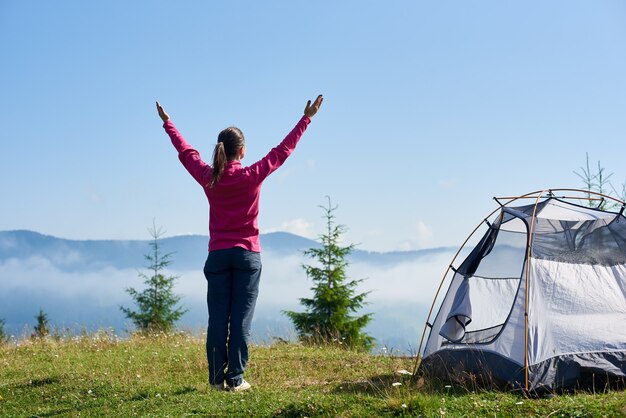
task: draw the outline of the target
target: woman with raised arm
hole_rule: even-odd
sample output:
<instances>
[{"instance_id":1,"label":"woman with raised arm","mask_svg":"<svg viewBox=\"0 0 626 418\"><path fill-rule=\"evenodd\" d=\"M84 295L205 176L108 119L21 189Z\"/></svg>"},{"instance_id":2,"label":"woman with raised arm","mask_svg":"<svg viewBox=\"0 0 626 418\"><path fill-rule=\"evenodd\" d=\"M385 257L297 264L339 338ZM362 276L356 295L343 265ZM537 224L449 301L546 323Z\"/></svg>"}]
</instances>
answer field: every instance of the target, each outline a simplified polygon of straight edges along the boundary
<instances>
[{"instance_id":1,"label":"woman with raised arm","mask_svg":"<svg viewBox=\"0 0 626 418\"><path fill-rule=\"evenodd\" d=\"M245 156L245 142L242 130L230 126L219 133L213 154L212 164L205 163L198 152L190 146L176 128L160 104L156 103L158 114L164 122L163 126L178 154L179 160L196 181L201 185L209 202L209 252L204 268L204 273L208 284L207 301L209 315L206 346L210 384L214 389L239 391L249 389L250 385L243 377L248 359L248 343L251 323L258 294L261 266L258 220L260 188L263 182L272 172L279 168L293 151L308 125L321 106L323 99L320 94L314 102L308 101L302 117L290 133L262 159L247 167L242 166L240 160Z\"/></svg>"}]
</instances>

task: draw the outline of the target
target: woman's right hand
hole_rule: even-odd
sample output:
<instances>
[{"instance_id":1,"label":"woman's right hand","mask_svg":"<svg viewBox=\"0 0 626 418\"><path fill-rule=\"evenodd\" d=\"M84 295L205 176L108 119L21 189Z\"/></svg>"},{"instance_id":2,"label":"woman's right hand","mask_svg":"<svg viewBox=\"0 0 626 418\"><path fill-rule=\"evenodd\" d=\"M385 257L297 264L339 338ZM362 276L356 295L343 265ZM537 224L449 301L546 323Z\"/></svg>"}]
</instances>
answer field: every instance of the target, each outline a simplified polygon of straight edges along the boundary
<instances>
[{"instance_id":1,"label":"woman's right hand","mask_svg":"<svg viewBox=\"0 0 626 418\"><path fill-rule=\"evenodd\" d=\"M163 108L157 100L156 104L157 110L160 117L165 124L169 119L170 119L168 114L165 112Z\"/></svg>"},{"instance_id":2,"label":"woman's right hand","mask_svg":"<svg viewBox=\"0 0 626 418\"><path fill-rule=\"evenodd\" d=\"M312 106L311 104L311 100L308 100L307 104L304 110L304 115L305 115L310 118L311 118L316 114L320 107L323 101L323 99L322 95L318 95Z\"/></svg>"}]
</instances>

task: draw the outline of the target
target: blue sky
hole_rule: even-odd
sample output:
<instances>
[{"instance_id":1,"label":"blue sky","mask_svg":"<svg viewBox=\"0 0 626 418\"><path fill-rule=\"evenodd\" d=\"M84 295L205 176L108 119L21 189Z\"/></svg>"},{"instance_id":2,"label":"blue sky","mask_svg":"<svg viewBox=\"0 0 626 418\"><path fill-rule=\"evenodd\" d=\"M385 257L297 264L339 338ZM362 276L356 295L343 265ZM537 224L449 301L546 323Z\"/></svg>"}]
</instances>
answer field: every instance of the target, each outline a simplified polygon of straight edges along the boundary
<instances>
[{"instance_id":1,"label":"blue sky","mask_svg":"<svg viewBox=\"0 0 626 418\"><path fill-rule=\"evenodd\" d=\"M418 1L218 2L109 1L105 2L0 0L0 114L2 118L0 165L0 230L30 229L68 239L145 239L153 217L169 234L207 234L207 205L201 189L182 168L154 110L154 100L159 100L190 143L209 159L218 131L235 124L247 135L246 165L252 163L280 141L300 117L306 100L322 92L325 102L291 159L263 185L260 222L262 231L287 230L313 237L322 232L321 205L328 194L339 206L336 219L350 228L346 239L370 250L410 249L458 244L494 206L491 196L520 194L544 188L581 186L573 172L584 163L586 151L614 174L616 185L626 180L623 161L626 154L626 3L621 1L429 2Z\"/></svg>"}]
</instances>

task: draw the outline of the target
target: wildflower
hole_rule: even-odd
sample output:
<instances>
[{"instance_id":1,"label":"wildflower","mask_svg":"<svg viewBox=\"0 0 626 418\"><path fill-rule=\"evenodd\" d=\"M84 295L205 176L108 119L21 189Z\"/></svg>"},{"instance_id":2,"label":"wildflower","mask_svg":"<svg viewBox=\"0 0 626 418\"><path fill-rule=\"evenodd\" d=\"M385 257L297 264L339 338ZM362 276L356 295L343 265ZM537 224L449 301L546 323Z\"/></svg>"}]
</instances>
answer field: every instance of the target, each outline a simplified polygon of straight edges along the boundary
<instances>
[{"instance_id":1,"label":"wildflower","mask_svg":"<svg viewBox=\"0 0 626 418\"><path fill-rule=\"evenodd\" d=\"M524 403L521 401L517 402L516 401L516 405L521 405Z\"/></svg>"},{"instance_id":2,"label":"wildflower","mask_svg":"<svg viewBox=\"0 0 626 418\"><path fill-rule=\"evenodd\" d=\"M392 383L393 388L394 387L397 387L402 385L403 384L399 382L396 382Z\"/></svg>"},{"instance_id":3,"label":"wildflower","mask_svg":"<svg viewBox=\"0 0 626 418\"><path fill-rule=\"evenodd\" d=\"M404 369L400 369L402 370L398 370L396 373L400 375L412 375L412 373Z\"/></svg>"},{"instance_id":4,"label":"wildflower","mask_svg":"<svg viewBox=\"0 0 626 418\"><path fill-rule=\"evenodd\" d=\"M407 406L406 404L402 404L401 406L404 410L405 408L406 410Z\"/></svg>"}]
</instances>

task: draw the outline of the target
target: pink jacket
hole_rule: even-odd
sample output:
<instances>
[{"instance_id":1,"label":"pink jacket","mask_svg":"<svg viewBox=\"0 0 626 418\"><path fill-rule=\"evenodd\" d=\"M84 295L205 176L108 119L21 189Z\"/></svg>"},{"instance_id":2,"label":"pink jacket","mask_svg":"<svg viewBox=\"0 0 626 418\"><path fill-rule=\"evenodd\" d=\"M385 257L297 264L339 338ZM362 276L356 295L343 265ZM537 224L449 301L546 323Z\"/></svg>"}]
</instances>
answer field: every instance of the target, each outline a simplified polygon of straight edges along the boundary
<instances>
[{"instance_id":1,"label":"pink jacket","mask_svg":"<svg viewBox=\"0 0 626 418\"><path fill-rule=\"evenodd\" d=\"M196 181L202 186L209 202L209 251L239 247L252 251L260 252L258 220L260 191L262 182L274 171L279 168L293 151L310 122L308 116L303 116L290 133L264 157L249 167L243 167L239 161L227 161L221 180L211 189L207 186L212 176L212 167L202 160L199 153L189 145L170 120L163 125L179 155L179 160Z\"/></svg>"}]
</instances>

